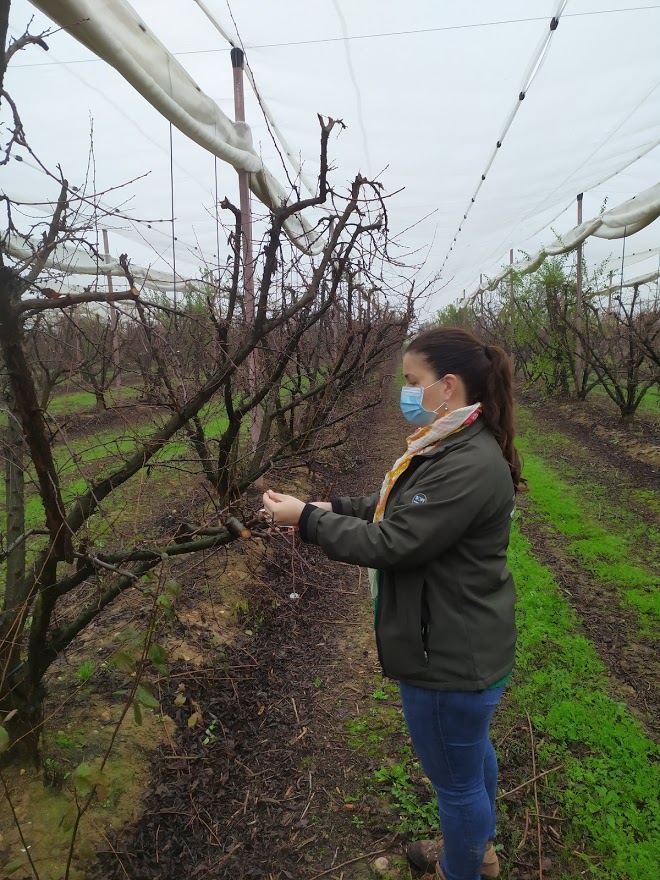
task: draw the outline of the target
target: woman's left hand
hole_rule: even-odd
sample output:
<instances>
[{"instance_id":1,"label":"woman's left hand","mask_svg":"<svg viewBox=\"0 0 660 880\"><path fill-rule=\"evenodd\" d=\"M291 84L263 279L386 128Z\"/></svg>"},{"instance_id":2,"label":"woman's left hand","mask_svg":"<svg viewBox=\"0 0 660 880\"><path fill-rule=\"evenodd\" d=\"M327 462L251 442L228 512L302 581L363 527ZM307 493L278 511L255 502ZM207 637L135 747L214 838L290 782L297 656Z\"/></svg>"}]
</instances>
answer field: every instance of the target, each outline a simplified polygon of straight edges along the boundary
<instances>
[{"instance_id":1,"label":"woman's left hand","mask_svg":"<svg viewBox=\"0 0 660 880\"><path fill-rule=\"evenodd\" d=\"M305 506L304 502L292 496L278 493L268 490L263 496L263 501L266 511L270 514L275 525L290 526L296 526L298 523L303 510Z\"/></svg>"}]
</instances>

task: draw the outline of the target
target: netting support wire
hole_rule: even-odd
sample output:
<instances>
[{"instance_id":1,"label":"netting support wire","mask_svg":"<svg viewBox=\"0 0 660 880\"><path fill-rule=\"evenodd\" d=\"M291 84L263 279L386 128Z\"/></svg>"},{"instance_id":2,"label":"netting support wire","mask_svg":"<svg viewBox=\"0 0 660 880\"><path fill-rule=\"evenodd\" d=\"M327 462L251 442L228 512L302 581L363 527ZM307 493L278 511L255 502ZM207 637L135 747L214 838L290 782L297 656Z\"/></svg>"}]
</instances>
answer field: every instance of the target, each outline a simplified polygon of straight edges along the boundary
<instances>
[{"instance_id":1,"label":"netting support wire","mask_svg":"<svg viewBox=\"0 0 660 880\"><path fill-rule=\"evenodd\" d=\"M278 126L270 110L263 99L258 89L253 75L248 64L244 69L244 73L247 78L267 122L270 126L273 134L289 161L296 174L310 195L314 197L317 193L315 184L304 173L301 160L295 155ZM202 0L193 0L197 5L220 35L232 48L238 48L235 42ZM240 34L238 38L240 43Z\"/></svg>"},{"instance_id":2,"label":"netting support wire","mask_svg":"<svg viewBox=\"0 0 660 880\"><path fill-rule=\"evenodd\" d=\"M243 287L246 325L253 328L255 317L254 267L252 240L252 222L248 171L238 170L241 219L241 228L243 267ZM230 53L233 72L235 118L237 122L245 123L244 80L244 51L235 46ZM253 348L248 357L248 388L251 396L256 395L259 373L259 364L257 348ZM251 444L253 453L258 449L262 423L260 405L255 405L252 410L251 431ZM263 489L263 479L259 478L254 484L259 489Z\"/></svg>"},{"instance_id":3,"label":"netting support wire","mask_svg":"<svg viewBox=\"0 0 660 880\"><path fill-rule=\"evenodd\" d=\"M533 81L540 69L546 57L553 36L558 26L560 18L569 0L557 0L557 4L548 29L544 33L531 58L523 78L516 101L506 120L474 192L468 204L439 270L439 274L441 274L452 252L469 214L486 180L488 174L519 110Z\"/></svg>"},{"instance_id":4,"label":"netting support wire","mask_svg":"<svg viewBox=\"0 0 660 880\"><path fill-rule=\"evenodd\" d=\"M173 152L173 127L170 121L169 126L170 173L171 218L172 230L172 247L173 293L174 323L175 332L178 330L177 315L177 281L176 258L176 241L174 195L174 175Z\"/></svg>"}]
</instances>

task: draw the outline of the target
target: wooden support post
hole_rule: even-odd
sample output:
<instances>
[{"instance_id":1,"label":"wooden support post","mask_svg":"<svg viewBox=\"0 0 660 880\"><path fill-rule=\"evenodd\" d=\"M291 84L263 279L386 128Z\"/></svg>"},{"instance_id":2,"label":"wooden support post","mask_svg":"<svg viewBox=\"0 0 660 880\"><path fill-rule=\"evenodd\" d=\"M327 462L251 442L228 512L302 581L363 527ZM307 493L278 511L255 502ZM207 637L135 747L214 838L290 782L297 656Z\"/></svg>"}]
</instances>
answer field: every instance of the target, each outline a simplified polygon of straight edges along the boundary
<instances>
[{"instance_id":1,"label":"wooden support post","mask_svg":"<svg viewBox=\"0 0 660 880\"><path fill-rule=\"evenodd\" d=\"M248 326L254 325L255 311L254 272L251 207L248 172L238 170L241 219L241 228L243 267L243 282L246 322ZM239 48L233 48L230 53L233 71L235 118L237 122L245 122L244 81L244 52ZM258 352L253 349L248 358L248 388L251 395L255 394L258 386L259 364ZM251 428L250 433L253 452L258 448L261 432L262 422L260 406L255 406L252 411ZM259 478L254 484L258 489L263 489L263 478Z\"/></svg>"}]
</instances>

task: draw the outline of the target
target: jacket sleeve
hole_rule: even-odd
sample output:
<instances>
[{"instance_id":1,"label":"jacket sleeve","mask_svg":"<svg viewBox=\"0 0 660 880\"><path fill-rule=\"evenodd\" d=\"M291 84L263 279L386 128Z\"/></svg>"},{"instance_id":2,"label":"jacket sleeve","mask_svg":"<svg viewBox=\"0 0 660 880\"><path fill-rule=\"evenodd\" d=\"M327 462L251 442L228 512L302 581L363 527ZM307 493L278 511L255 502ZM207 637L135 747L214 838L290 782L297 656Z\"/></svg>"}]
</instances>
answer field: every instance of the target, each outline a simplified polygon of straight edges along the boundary
<instances>
[{"instance_id":1,"label":"jacket sleeve","mask_svg":"<svg viewBox=\"0 0 660 880\"><path fill-rule=\"evenodd\" d=\"M331 559L379 569L400 570L419 567L441 555L465 533L492 496L492 482L489 478L487 463L475 465L473 456L469 462L462 450L458 449L432 465L401 493L383 521L375 523L312 507L304 509L300 524L300 533L303 540L318 544Z\"/></svg>"},{"instance_id":2,"label":"jacket sleeve","mask_svg":"<svg viewBox=\"0 0 660 880\"><path fill-rule=\"evenodd\" d=\"M374 516L379 497L380 492L376 492L366 496L347 497L349 496L331 498L332 508L333 512L344 516L355 517L371 522Z\"/></svg>"}]
</instances>

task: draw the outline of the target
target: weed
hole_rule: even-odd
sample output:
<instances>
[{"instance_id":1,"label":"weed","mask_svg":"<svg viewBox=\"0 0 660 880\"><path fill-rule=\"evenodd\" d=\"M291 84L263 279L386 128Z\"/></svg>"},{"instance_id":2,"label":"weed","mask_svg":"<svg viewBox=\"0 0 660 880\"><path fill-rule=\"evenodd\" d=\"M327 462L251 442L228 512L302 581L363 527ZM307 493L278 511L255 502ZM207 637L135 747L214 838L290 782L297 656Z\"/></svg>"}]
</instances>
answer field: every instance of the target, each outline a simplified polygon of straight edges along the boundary
<instances>
[{"instance_id":1,"label":"weed","mask_svg":"<svg viewBox=\"0 0 660 880\"><path fill-rule=\"evenodd\" d=\"M93 660L89 659L81 663L81 664L76 672L76 677L80 683L85 683L90 679L94 672L95 668L95 664Z\"/></svg>"},{"instance_id":2,"label":"weed","mask_svg":"<svg viewBox=\"0 0 660 880\"><path fill-rule=\"evenodd\" d=\"M216 741L217 737L215 733L217 726L217 720L213 719L206 729L205 734L202 740L202 745L208 745L208 744Z\"/></svg>"},{"instance_id":3,"label":"weed","mask_svg":"<svg viewBox=\"0 0 660 880\"><path fill-rule=\"evenodd\" d=\"M398 817L396 830L400 833L410 833L417 837L427 835L431 832L438 833L438 820L435 796L429 782L421 778L418 762L414 760L409 747L404 753L400 762L379 768L373 775L375 783L389 791L391 800Z\"/></svg>"},{"instance_id":4,"label":"weed","mask_svg":"<svg viewBox=\"0 0 660 880\"><path fill-rule=\"evenodd\" d=\"M402 714L396 703L390 701L390 697L399 692L397 686L389 682L381 682L371 695L379 703L359 716L348 719L345 723L351 748L360 748L379 763L376 770L363 780L364 792L381 799L386 795L392 809L391 828L401 833L411 833L417 836L427 834L432 830L437 831L438 824L434 794L407 742L407 735ZM344 796L345 803L350 804L360 800L363 793ZM362 821L355 815L352 820L359 828ZM395 763L387 759L393 754L398 755Z\"/></svg>"}]
</instances>

